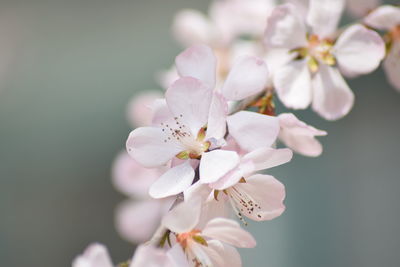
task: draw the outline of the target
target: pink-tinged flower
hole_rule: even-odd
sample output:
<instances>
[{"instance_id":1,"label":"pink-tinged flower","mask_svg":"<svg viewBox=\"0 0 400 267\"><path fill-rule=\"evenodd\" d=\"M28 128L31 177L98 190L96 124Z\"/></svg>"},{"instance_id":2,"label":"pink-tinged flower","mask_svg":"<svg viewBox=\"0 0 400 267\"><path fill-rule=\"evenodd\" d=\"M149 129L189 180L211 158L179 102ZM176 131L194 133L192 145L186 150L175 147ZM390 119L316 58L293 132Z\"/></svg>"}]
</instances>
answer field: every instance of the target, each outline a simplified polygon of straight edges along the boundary
<instances>
[{"instance_id":1,"label":"pink-tinged flower","mask_svg":"<svg viewBox=\"0 0 400 267\"><path fill-rule=\"evenodd\" d=\"M188 260L189 266L212 266L216 267L231 266L241 266L240 256L236 249L232 246L243 248L251 248L255 246L256 242L249 232L242 230L239 224L235 221L223 218L214 218L207 222L203 228L198 226L201 215L201 202L197 200L192 201L185 201L177 206L165 216L162 222L163 226L171 231L175 238L172 238L173 245L171 251L182 254L183 251Z\"/></svg>"},{"instance_id":2,"label":"pink-tinged flower","mask_svg":"<svg viewBox=\"0 0 400 267\"><path fill-rule=\"evenodd\" d=\"M258 38L263 34L265 22L272 9L275 5L275 1L271 0L224 0L212 2L207 16L195 10L188 9L180 11L175 17L173 25L173 32L177 40L185 46L201 43L207 44L214 48L220 48L230 46L232 42L242 35Z\"/></svg>"},{"instance_id":3,"label":"pink-tinged flower","mask_svg":"<svg viewBox=\"0 0 400 267\"><path fill-rule=\"evenodd\" d=\"M387 5L383 5L372 12L363 20L367 25L376 29L387 31L386 37L388 44L387 43L388 51L387 56L383 64L387 77L390 83L400 92L400 7L393 6Z\"/></svg>"},{"instance_id":4,"label":"pink-tinged flower","mask_svg":"<svg viewBox=\"0 0 400 267\"><path fill-rule=\"evenodd\" d=\"M319 130L299 120L294 114L290 113L283 113L278 116L280 124L281 129L279 134L279 138L286 146L290 148L296 152L305 156L313 157L317 157L321 154L323 149L321 143L314 137L319 136L323 136L328 135L326 131Z\"/></svg>"},{"instance_id":5,"label":"pink-tinged flower","mask_svg":"<svg viewBox=\"0 0 400 267\"><path fill-rule=\"evenodd\" d=\"M131 198L118 205L116 211L115 220L116 230L124 239L134 243L141 243L149 240L156 230L160 222L163 215L168 211L174 200L173 198L151 199L149 196L148 191L152 183L153 183L168 169L165 167L149 169L143 167L130 157L125 151L119 154L114 162L112 170L112 181L114 185L118 190Z\"/></svg>"},{"instance_id":6,"label":"pink-tinged flower","mask_svg":"<svg viewBox=\"0 0 400 267\"><path fill-rule=\"evenodd\" d=\"M176 67L181 78L174 82L166 92L165 105L161 103L155 114L153 122L157 121L160 124L152 127L143 127L135 129L130 135L127 141L128 153L139 163L146 167L157 167L165 164L174 158L184 160L165 173L150 187L150 195L156 198L160 198L178 194L191 185L194 177L194 171L193 166L197 166L198 160L204 157L219 159L223 158L228 164L224 165L217 170L223 174L226 173L238 162L239 158L236 152L218 150L224 143L224 137L226 130L227 100L238 100L254 94L263 90L267 81L268 72L265 63L260 59L253 57L243 57L234 65L222 87L215 90L216 82L216 57L208 46L198 45L187 49L176 58ZM279 131L279 123L276 118L247 112L240 112L228 118L228 126L230 133L244 149L249 151L260 146L271 146ZM256 131L263 130L262 134ZM246 120L243 124L240 120Z\"/></svg>"},{"instance_id":7,"label":"pink-tinged flower","mask_svg":"<svg viewBox=\"0 0 400 267\"><path fill-rule=\"evenodd\" d=\"M238 165L225 175L221 176L214 182L215 179L210 179L211 183L205 179L185 191L185 198L190 199L199 195L210 205L215 205L224 202L231 205L236 214L240 219L244 216L256 221L270 220L281 215L285 208L283 201L285 197L285 190L283 184L270 175L254 174L255 172L277 166L285 163L291 160L293 152L289 149L276 149L264 147L245 154L242 154ZM218 162L209 165L210 169L217 168ZM200 175L204 175L201 168L200 169ZM206 178L214 177L211 175ZM210 170L207 170L207 176Z\"/></svg>"},{"instance_id":8,"label":"pink-tinged flower","mask_svg":"<svg viewBox=\"0 0 400 267\"><path fill-rule=\"evenodd\" d=\"M381 4L382 0L348 0L346 1L347 9L350 13L351 14L356 17L362 17L366 15Z\"/></svg>"},{"instance_id":9,"label":"pink-tinged flower","mask_svg":"<svg viewBox=\"0 0 400 267\"><path fill-rule=\"evenodd\" d=\"M93 243L87 247L82 255L77 256L74 260L72 264L72 267L112 267L115 265L113 265L110 257L106 247L104 245L96 243Z\"/></svg>"},{"instance_id":10,"label":"pink-tinged flower","mask_svg":"<svg viewBox=\"0 0 400 267\"><path fill-rule=\"evenodd\" d=\"M146 91L134 96L128 105L127 110L127 119L131 126L134 127L150 125L152 120L153 115L151 110L152 105L156 99L162 98L161 92L157 91Z\"/></svg>"},{"instance_id":11,"label":"pink-tinged flower","mask_svg":"<svg viewBox=\"0 0 400 267\"><path fill-rule=\"evenodd\" d=\"M307 108L312 102L312 108L325 119L332 120L338 119L346 115L353 105L354 96L341 74L351 77L371 72L377 68L384 56L385 50L384 42L377 33L358 24L349 27L336 39L335 34L344 4L344 0L309 0L306 23L295 5L287 4L276 7L269 18L265 35L265 43L268 49L285 49L295 57L274 73L274 83L278 96L287 107L297 109ZM308 25L311 30L306 30Z\"/></svg>"}]
</instances>

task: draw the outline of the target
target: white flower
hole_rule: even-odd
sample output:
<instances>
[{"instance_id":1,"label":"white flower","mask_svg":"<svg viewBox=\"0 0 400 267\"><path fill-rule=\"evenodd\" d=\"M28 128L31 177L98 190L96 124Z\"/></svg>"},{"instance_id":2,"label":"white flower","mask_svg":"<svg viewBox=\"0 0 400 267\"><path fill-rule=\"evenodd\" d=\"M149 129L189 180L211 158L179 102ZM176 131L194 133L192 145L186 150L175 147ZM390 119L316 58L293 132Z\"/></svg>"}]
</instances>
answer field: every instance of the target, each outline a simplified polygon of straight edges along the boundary
<instances>
[{"instance_id":1,"label":"white flower","mask_svg":"<svg viewBox=\"0 0 400 267\"><path fill-rule=\"evenodd\" d=\"M265 42L268 49L285 49L294 55L293 59L274 73L274 83L278 96L287 107L297 109L307 108L312 101L312 108L325 119L334 120L342 117L348 113L353 105L354 96L341 74L351 77L368 73L376 69L384 56L384 42L377 33L358 24L349 27L336 39L334 35L344 6L344 0L309 0L306 22L301 15L300 9L291 4L282 5L275 8L268 20L265 36ZM305 22L311 28L308 32Z\"/></svg>"},{"instance_id":2,"label":"white flower","mask_svg":"<svg viewBox=\"0 0 400 267\"><path fill-rule=\"evenodd\" d=\"M400 92L400 7L398 7L387 5L383 5L372 12L364 19L365 23L371 27L381 30L387 31L388 46L389 48L387 56L383 64L387 77L390 83Z\"/></svg>"},{"instance_id":3,"label":"white flower","mask_svg":"<svg viewBox=\"0 0 400 267\"><path fill-rule=\"evenodd\" d=\"M278 116L280 123L281 130L279 134L279 139L288 147L292 149L296 152L303 155L313 157L319 156L322 152L322 146L315 136L323 136L327 135L327 132L317 129L299 120L294 114L290 113L283 113Z\"/></svg>"},{"instance_id":4,"label":"white flower","mask_svg":"<svg viewBox=\"0 0 400 267\"><path fill-rule=\"evenodd\" d=\"M165 173L150 187L150 196L160 198L178 194L191 185L194 177L194 168L203 157L219 159L224 159L227 164L217 170L223 174L227 172L237 164L239 157L235 152L218 150L224 143L224 136L226 132L226 119L230 133L244 149L249 151L259 146L269 146L274 142L279 130L279 123L276 118L248 112L240 112L227 118L227 100L238 100L254 94L263 90L267 81L268 71L266 65L261 59L254 57L244 57L237 61L229 73L226 80L221 87L214 90L216 83L216 59L211 49L200 44L187 49L176 58L176 67L181 78L174 82L167 91L164 106L160 104L154 115L153 122L159 122L158 126L137 128L131 133L127 141L127 149L129 154L139 163L146 167L156 167L164 165L172 159L177 158L183 160ZM263 132L256 132L257 128Z\"/></svg>"},{"instance_id":5,"label":"white flower","mask_svg":"<svg viewBox=\"0 0 400 267\"><path fill-rule=\"evenodd\" d=\"M174 244L171 250L177 252L184 252L188 260L189 266L215 267L232 266L241 266L240 256L237 251L233 246L244 248L250 248L255 246L256 242L252 236L246 231L240 228L239 224L235 221L223 218L216 218L209 220L203 228L198 226L201 216L201 203L197 199L192 201L185 201L177 206L165 216L162 222L164 227L170 230L175 237L172 241Z\"/></svg>"}]
</instances>

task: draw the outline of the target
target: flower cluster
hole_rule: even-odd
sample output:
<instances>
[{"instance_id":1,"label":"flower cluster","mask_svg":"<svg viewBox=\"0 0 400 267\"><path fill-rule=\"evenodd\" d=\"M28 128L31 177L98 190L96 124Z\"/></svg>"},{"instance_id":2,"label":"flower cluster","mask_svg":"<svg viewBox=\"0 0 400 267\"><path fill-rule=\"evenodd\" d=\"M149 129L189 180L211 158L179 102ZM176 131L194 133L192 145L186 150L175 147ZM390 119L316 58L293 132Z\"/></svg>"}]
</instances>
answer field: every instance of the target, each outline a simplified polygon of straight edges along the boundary
<instances>
[{"instance_id":1,"label":"flower cluster","mask_svg":"<svg viewBox=\"0 0 400 267\"><path fill-rule=\"evenodd\" d=\"M240 256L235 248L250 248L256 245L255 238L241 227L246 225L247 220L262 221L274 219L284 212L285 187L278 179L264 173L267 169L289 162L292 158L292 151L308 157L320 156L323 149L316 137L327 135L325 131L314 128L290 113L278 113L274 103L279 100L286 107L294 110L310 107L325 120L336 120L348 114L354 104L354 96L345 79L367 74L377 69L382 61L390 83L400 91L400 8L388 5L377 7L379 1L365 1L323 0L287 0L279 5L273 0L222 0L213 2L207 16L193 10L185 10L178 13L173 25L174 36L187 48L177 56L173 67L160 76L160 83L166 90L164 96L159 93L147 93L138 97L129 105L128 120L138 127L131 132L126 143L126 150L116 158L113 168L113 180L115 187L131 198L118 207L116 217L117 230L125 239L140 244L132 260L119 266L241 266ZM74 267L93 266L113 266L105 247L94 243L72 263ZM361 18L358 22L342 28L337 28L347 3L350 12ZM242 223L235 222L233 213Z\"/></svg>"}]
</instances>

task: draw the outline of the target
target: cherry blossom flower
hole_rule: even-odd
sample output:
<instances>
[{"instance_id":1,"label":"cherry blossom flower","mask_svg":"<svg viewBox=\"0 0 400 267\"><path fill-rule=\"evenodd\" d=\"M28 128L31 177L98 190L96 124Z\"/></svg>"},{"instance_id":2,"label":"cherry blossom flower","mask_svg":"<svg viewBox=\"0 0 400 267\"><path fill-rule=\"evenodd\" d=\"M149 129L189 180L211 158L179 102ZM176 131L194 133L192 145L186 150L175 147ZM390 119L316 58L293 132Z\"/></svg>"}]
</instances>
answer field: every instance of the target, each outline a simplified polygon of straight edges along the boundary
<instances>
[{"instance_id":1,"label":"cherry blossom flower","mask_svg":"<svg viewBox=\"0 0 400 267\"><path fill-rule=\"evenodd\" d=\"M306 156L315 157L319 156L322 152L322 146L315 136L323 136L328 135L326 131L319 130L299 120L294 114L290 113L283 113L278 116L280 123L281 129L279 133L279 138L285 145L293 150L298 153Z\"/></svg>"},{"instance_id":2,"label":"cherry blossom flower","mask_svg":"<svg viewBox=\"0 0 400 267\"><path fill-rule=\"evenodd\" d=\"M336 40L335 35L344 4L344 0L310 0L306 21L311 31L307 31L305 22L295 5L285 4L275 8L268 20L265 36L265 43L268 49L287 49L288 53L292 53L295 57L276 72L274 76L274 83L278 96L287 108L302 109L306 108L312 103L313 110L326 119L331 120L339 119L347 114L353 105L354 96L341 74L351 77L368 73L376 69L384 56L384 42L377 33L359 24L348 27Z\"/></svg>"},{"instance_id":3,"label":"cherry blossom flower","mask_svg":"<svg viewBox=\"0 0 400 267\"><path fill-rule=\"evenodd\" d=\"M121 192L131 198L119 204L116 210L115 222L117 231L124 239L134 243L141 243L149 240L154 233L161 221L162 216L169 210L174 200L171 198L153 199L149 197L148 191L150 186L169 168L165 167L149 169L141 166L125 152L121 152L117 157L114 162L112 170L112 181L115 187Z\"/></svg>"},{"instance_id":4,"label":"cherry blossom flower","mask_svg":"<svg viewBox=\"0 0 400 267\"><path fill-rule=\"evenodd\" d=\"M216 59L211 49L202 45L189 47L175 59L178 72L181 77L170 86L165 95L165 106L158 109L155 113L155 121L162 121L159 126L136 128L130 135L127 141L127 149L129 154L139 163L146 167L156 167L164 165L172 159L177 158L184 161L175 165L158 179L150 189L150 196L160 198L178 194L191 185L195 174L193 167L197 166L199 160L204 156L218 160L223 158L227 164L218 169L222 173L227 173L240 159L234 151L222 151L218 149L224 144L224 136L226 132L227 100L235 100L243 98L263 90L267 81L268 70L265 64L261 59L254 57L245 57L241 59L233 66L221 88L213 90L216 84ZM270 145L274 142L267 136L270 131L271 136L276 135L279 130L279 123L276 118L248 112L241 112L228 117L228 127L231 133L244 148L249 150L264 144ZM163 120L159 120L159 114L163 114ZM262 133L256 133L257 129L262 130ZM239 120L246 120L245 125Z\"/></svg>"},{"instance_id":5,"label":"cherry blossom flower","mask_svg":"<svg viewBox=\"0 0 400 267\"><path fill-rule=\"evenodd\" d=\"M393 6L387 5L383 5L372 12L364 19L365 23L369 26L379 30L387 31L386 35L388 51L387 56L383 64L387 77L390 83L400 92L400 7Z\"/></svg>"},{"instance_id":6,"label":"cherry blossom flower","mask_svg":"<svg viewBox=\"0 0 400 267\"><path fill-rule=\"evenodd\" d=\"M72 267L112 267L114 266L108 253L107 249L104 245L96 243L93 243L86 248L82 255L80 255L74 259L73 264L72 262Z\"/></svg>"},{"instance_id":7,"label":"cherry blossom flower","mask_svg":"<svg viewBox=\"0 0 400 267\"><path fill-rule=\"evenodd\" d=\"M254 174L255 172L277 166L286 163L292 159L292 151L289 149L275 149L268 147L262 147L247 153L241 150L232 139L228 148L237 150L240 155L240 162L225 175L215 177L218 172L212 171L224 162L211 162L207 165L207 169L200 168L200 175L206 177L185 191L185 199L192 199L201 196L205 202L212 206L223 202L231 206L238 217L242 220L244 216L256 221L270 220L281 215L285 208L283 201L285 197L285 190L283 184L270 175Z\"/></svg>"},{"instance_id":8,"label":"cherry blossom flower","mask_svg":"<svg viewBox=\"0 0 400 267\"><path fill-rule=\"evenodd\" d=\"M201 43L207 44L214 48L225 47L233 43L231 42L242 35L257 37L261 37L264 30L265 22L273 7L276 5L274 0L223 0L212 2L208 13L209 17L195 10L188 9L180 11L175 17L173 25L173 32L177 40L185 46Z\"/></svg>"},{"instance_id":9,"label":"cherry blossom flower","mask_svg":"<svg viewBox=\"0 0 400 267\"><path fill-rule=\"evenodd\" d=\"M168 213L163 219L162 224L175 236L171 249L175 254L184 252L188 260L189 266L212 266L216 267L231 266L241 266L240 256L236 249L232 246L243 248L250 248L255 246L256 242L249 232L242 230L239 224L232 220L224 218L216 218L212 219L203 227L197 227L201 217L201 202L196 200L182 202Z\"/></svg>"}]
</instances>

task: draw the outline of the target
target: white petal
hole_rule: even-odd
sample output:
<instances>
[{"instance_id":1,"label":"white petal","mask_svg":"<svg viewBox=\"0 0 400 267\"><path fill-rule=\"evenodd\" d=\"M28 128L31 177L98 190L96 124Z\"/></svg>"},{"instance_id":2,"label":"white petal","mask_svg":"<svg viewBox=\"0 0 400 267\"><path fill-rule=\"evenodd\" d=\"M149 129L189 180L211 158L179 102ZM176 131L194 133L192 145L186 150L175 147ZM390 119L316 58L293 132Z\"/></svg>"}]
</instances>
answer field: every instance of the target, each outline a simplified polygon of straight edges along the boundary
<instances>
[{"instance_id":1,"label":"white petal","mask_svg":"<svg viewBox=\"0 0 400 267\"><path fill-rule=\"evenodd\" d=\"M167 263L167 266L162 265L160 266L167 267L191 267L188 261L187 257L184 252L180 244L174 244L172 248L167 251L167 254L169 261L173 264L169 265ZM139 267L143 267L141 266L136 266ZM155 266L153 267L157 267L159 266Z\"/></svg>"},{"instance_id":2,"label":"white petal","mask_svg":"<svg viewBox=\"0 0 400 267\"><path fill-rule=\"evenodd\" d=\"M216 181L226 174L238 165L239 161L239 156L236 152L232 151L222 150L213 150L215 151L208 152L203 154L201 159L199 171L200 171L200 179L201 183L211 183Z\"/></svg>"},{"instance_id":3,"label":"white petal","mask_svg":"<svg viewBox=\"0 0 400 267\"><path fill-rule=\"evenodd\" d=\"M240 179L249 175L254 172L255 167L252 161L248 160L243 160L239 165L239 166L231 171L223 177L216 182L214 183L209 184L210 187L217 190L223 190L228 188L236 184L240 181Z\"/></svg>"},{"instance_id":4,"label":"white petal","mask_svg":"<svg viewBox=\"0 0 400 267\"><path fill-rule=\"evenodd\" d=\"M312 107L319 115L328 120L336 120L348 114L354 103L354 95L341 75L336 68L323 65L321 65L313 80L313 100Z\"/></svg>"},{"instance_id":5,"label":"white petal","mask_svg":"<svg viewBox=\"0 0 400 267\"><path fill-rule=\"evenodd\" d=\"M172 263L167 254L165 250L161 249L148 245L141 245L136 249L135 254L129 267L173 267ZM181 265L184 266L186 265Z\"/></svg>"},{"instance_id":6,"label":"white petal","mask_svg":"<svg viewBox=\"0 0 400 267\"><path fill-rule=\"evenodd\" d=\"M216 240L209 240L208 243L208 247L204 248L214 265L214 266L218 267L222 266L237 267L241 267L242 265L241 258L239 253L236 248Z\"/></svg>"},{"instance_id":7,"label":"white petal","mask_svg":"<svg viewBox=\"0 0 400 267\"><path fill-rule=\"evenodd\" d=\"M166 134L162 130L161 128L151 127L141 127L132 131L129 136L126 143L126 147L129 154L134 159L140 164L146 167L156 167L161 166L165 164L177 154L184 149L180 144L171 140L167 140Z\"/></svg>"},{"instance_id":8,"label":"white petal","mask_svg":"<svg viewBox=\"0 0 400 267\"><path fill-rule=\"evenodd\" d=\"M175 61L176 67L178 72L181 77L192 77L198 79L211 88L215 87L216 77L216 65L217 63L216 58L211 48L207 46L203 45L193 45L177 56Z\"/></svg>"},{"instance_id":9,"label":"white petal","mask_svg":"<svg viewBox=\"0 0 400 267\"><path fill-rule=\"evenodd\" d=\"M283 2L287 3L291 3L291 4L295 5L296 9L296 10L302 17L306 18L309 8L309 0L286 0Z\"/></svg>"},{"instance_id":10,"label":"white petal","mask_svg":"<svg viewBox=\"0 0 400 267\"><path fill-rule=\"evenodd\" d=\"M306 156L314 157L319 156L322 152L322 146L315 136L323 136L327 134L327 132L317 129L301 121L294 115L290 113L283 113L278 116L280 122L281 130L279 135L280 140L288 147L292 149L296 152Z\"/></svg>"},{"instance_id":11,"label":"white petal","mask_svg":"<svg viewBox=\"0 0 400 267\"><path fill-rule=\"evenodd\" d=\"M162 213L161 212L161 207L162 201L157 200L140 201L132 200L124 202L117 207L115 219L116 229L117 231L124 239L134 243L140 243L148 241L152 236L157 228L161 220Z\"/></svg>"},{"instance_id":12,"label":"white petal","mask_svg":"<svg viewBox=\"0 0 400 267\"><path fill-rule=\"evenodd\" d=\"M400 41L397 41L393 43L388 55L383 65L384 69L385 69L386 75L390 83L400 92Z\"/></svg>"},{"instance_id":13,"label":"white petal","mask_svg":"<svg viewBox=\"0 0 400 267\"><path fill-rule=\"evenodd\" d=\"M205 126L207 124L210 106L212 99L212 90L199 80L191 77L184 77L173 83L166 93L166 98L167 104L172 114L187 126L190 128L192 134L196 136L201 127Z\"/></svg>"},{"instance_id":14,"label":"white petal","mask_svg":"<svg viewBox=\"0 0 400 267\"><path fill-rule=\"evenodd\" d=\"M306 31L305 27L304 22L297 12L295 6L290 4L285 4L275 8L269 17L267 23L267 27L265 32L264 39L267 48L283 48L292 49L302 47L307 45L306 35Z\"/></svg>"},{"instance_id":15,"label":"white petal","mask_svg":"<svg viewBox=\"0 0 400 267\"><path fill-rule=\"evenodd\" d=\"M291 150L287 148L280 149L276 149L267 147L263 148L260 148L249 153L244 156L242 160L251 160L254 165L254 171L262 170L274 167L289 162L292 158L293 154Z\"/></svg>"},{"instance_id":16,"label":"white petal","mask_svg":"<svg viewBox=\"0 0 400 267\"><path fill-rule=\"evenodd\" d=\"M251 56L243 56L236 61L228 75L228 76L222 88L222 93L227 100L241 100L250 96L252 96L264 90L265 88L268 76L268 70L267 66L263 60L259 58Z\"/></svg>"},{"instance_id":17,"label":"white petal","mask_svg":"<svg viewBox=\"0 0 400 267\"><path fill-rule=\"evenodd\" d=\"M196 10L186 9L179 12L175 15L173 26L173 31L174 35L179 42L186 46L201 43L209 43L211 38L213 34L210 22L203 14Z\"/></svg>"},{"instance_id":18,"label":"white petal","mask_svg":"<svg viewBox=\"0 0 400 267\"><path fill-rule=\"evenodd\" d=\"M104 245L96 243L89 245L85 250L83 254L76 257L72 264L72 267L113 267L110 256L109 255L107 249Z\"/></svg>"},{"instance_id":19,"label":"white petal","mask_svg":"<svg viewBox=\"0 0 400 267\"><path fill-rule=\"evenodd\" d=\"M223 96L216 92L214 92L212 101L210 107L209 115L208 119L206 136L206 140L212 138L218 140L222 139L225 135L226 131L226 119L228 111L228 105L226 101Z\"/></svg>"},{"instance_id":20,"label":"white petal","mask_svg":"<svg viewBox=\"0 0 400 267\"><path fill-rule=\"evenodd\" d=\"M312 27L313 33L318 35L321 38L326 38L331 36L336 30L342 14L343 8L344 10L345 0L310 0L309 5L309 9L307 19L307 23Z\"/></svg>"},{"instance_id":21,"label":"white petal","mask_svg":"<svg viewBox=\"0 0 400 267\"><path fill-rule=\"evenodd\" d=\"M253 112L247 111L241 111L232 115L227 118L228 127L230 135L232 135L241 148L247 151L251 151L260 147L267 147L272 145L275 141L278 135L279 131L279 122L277 118L272 116L264 115Z\"/></svg>"},{"instance_id":22,"label":"white petal","mask_svg":"<svg viewBox=\"0 0 400 267\"><path fill-rule=\"evenodd\" d=\"M334 51L333 52L336 57L341 72L346 75L352 77L362 74L370 73L376 69L385 55L385 43L377 32L368 29L360 24L356 24L348 28L341 34L334 47Z\"/></svg>"},{"instance_id":23,"label":"white petal","mask_svg":"<svg viewBox=\"0 0 400 267\"><path fill-rule=\"evenodd\" d=\"M240 210L241 214L250 218L257 221L271 220L279 216L284 212L285 208L283 201L285 197L285 190L284 185L277 180L273 177L268 175L257 174L246 178L246 183L242 183L235 185L236 190L240 191L242 195L244 194L252 198L253 204L257 202L257 207L254 206L253 209L245 206Z\"/></svg>"},{"instance_id":24,"label":"white petal","mask_svg":"<svg viewBox=\"0 0 400 267\"><path fill-rule=\"evenodd\" d=\"M274 82L279 99L281 100L286 107L296 109L304 109L308 107L311 102L311 76L307 65L306 60L297 60L295 61L291 61L277 70L274 74Z\"/></svg>"},{"instance_id":25,"label":"white petal","mask_svg":"<svg viewBox=\"0 0 400 267\"><path fill-rule=\"evenodd\" d=\"M170 169L166 172L150 187L149 194L154 198L162 198L178 194L182 192L190 186L194 178L195 173L189 161L183 163Z\"/></svg>"},{"instance_id":26,"label":"white petal","mask_svg":"<svg viewBox=\"0 0 400 267\"><path fill-rule=\"evenodd\" d=\"M229 219L223 218L216 218L209 221L203 230L201 234L210 238L215 239L234 246L244 248L250 248L255 247L256 243L255 239L254 239L250 233L242 229L239 224L235 221Z\"/></svg>"},{"instance_id":27,"label":"white petal","mask_svg":"<svg viewBox=\"0 0 400 267\"><path fill-rule=\"evenodd\" d=\"M162 126L162 123L173 120L173 116L170 111L167 104L165 99L164 98L162 99L158 99L153 102L152 107L151 106L153 116L152 119L151 124L154 126L158 127Z\"/></svg>"},{"instance_id":28,"label":"white petal","mask_svg":"<svg viewBox=\"0 0 400 267\"><path fill-rule=\"evenodd\" d=\"M377 29L384 30L389 30L400 24L400 7L398 7L390 5L384 5L376 9L367 16L365 17L364 21L367 25Z\"/></svg>"},{"instance_id":29,"label":"white petal","mask_svg":"<svg viewBox=\"0 0 400 267\"><path fill-rule=\"evenodd\" d=\"M188 232L194 229L198 223L200 218L201 212L201 203L198 199L194 199L190 201L185 201L179 204L166 214L162 220L162 225L173 232L178 233L183 233Z\"/></svg>"},{"instance_id":30,"label":"white petal","mask_svg":"<svg viewBox=\"0 0 400 267\"><path fill-rule=\"evenodd\" d=\"M366 15L372 10L379 6L381 2L381 0L347 0L347 10L354 16L358 17L362 17Z\"/></svg>"}]
</instances>

